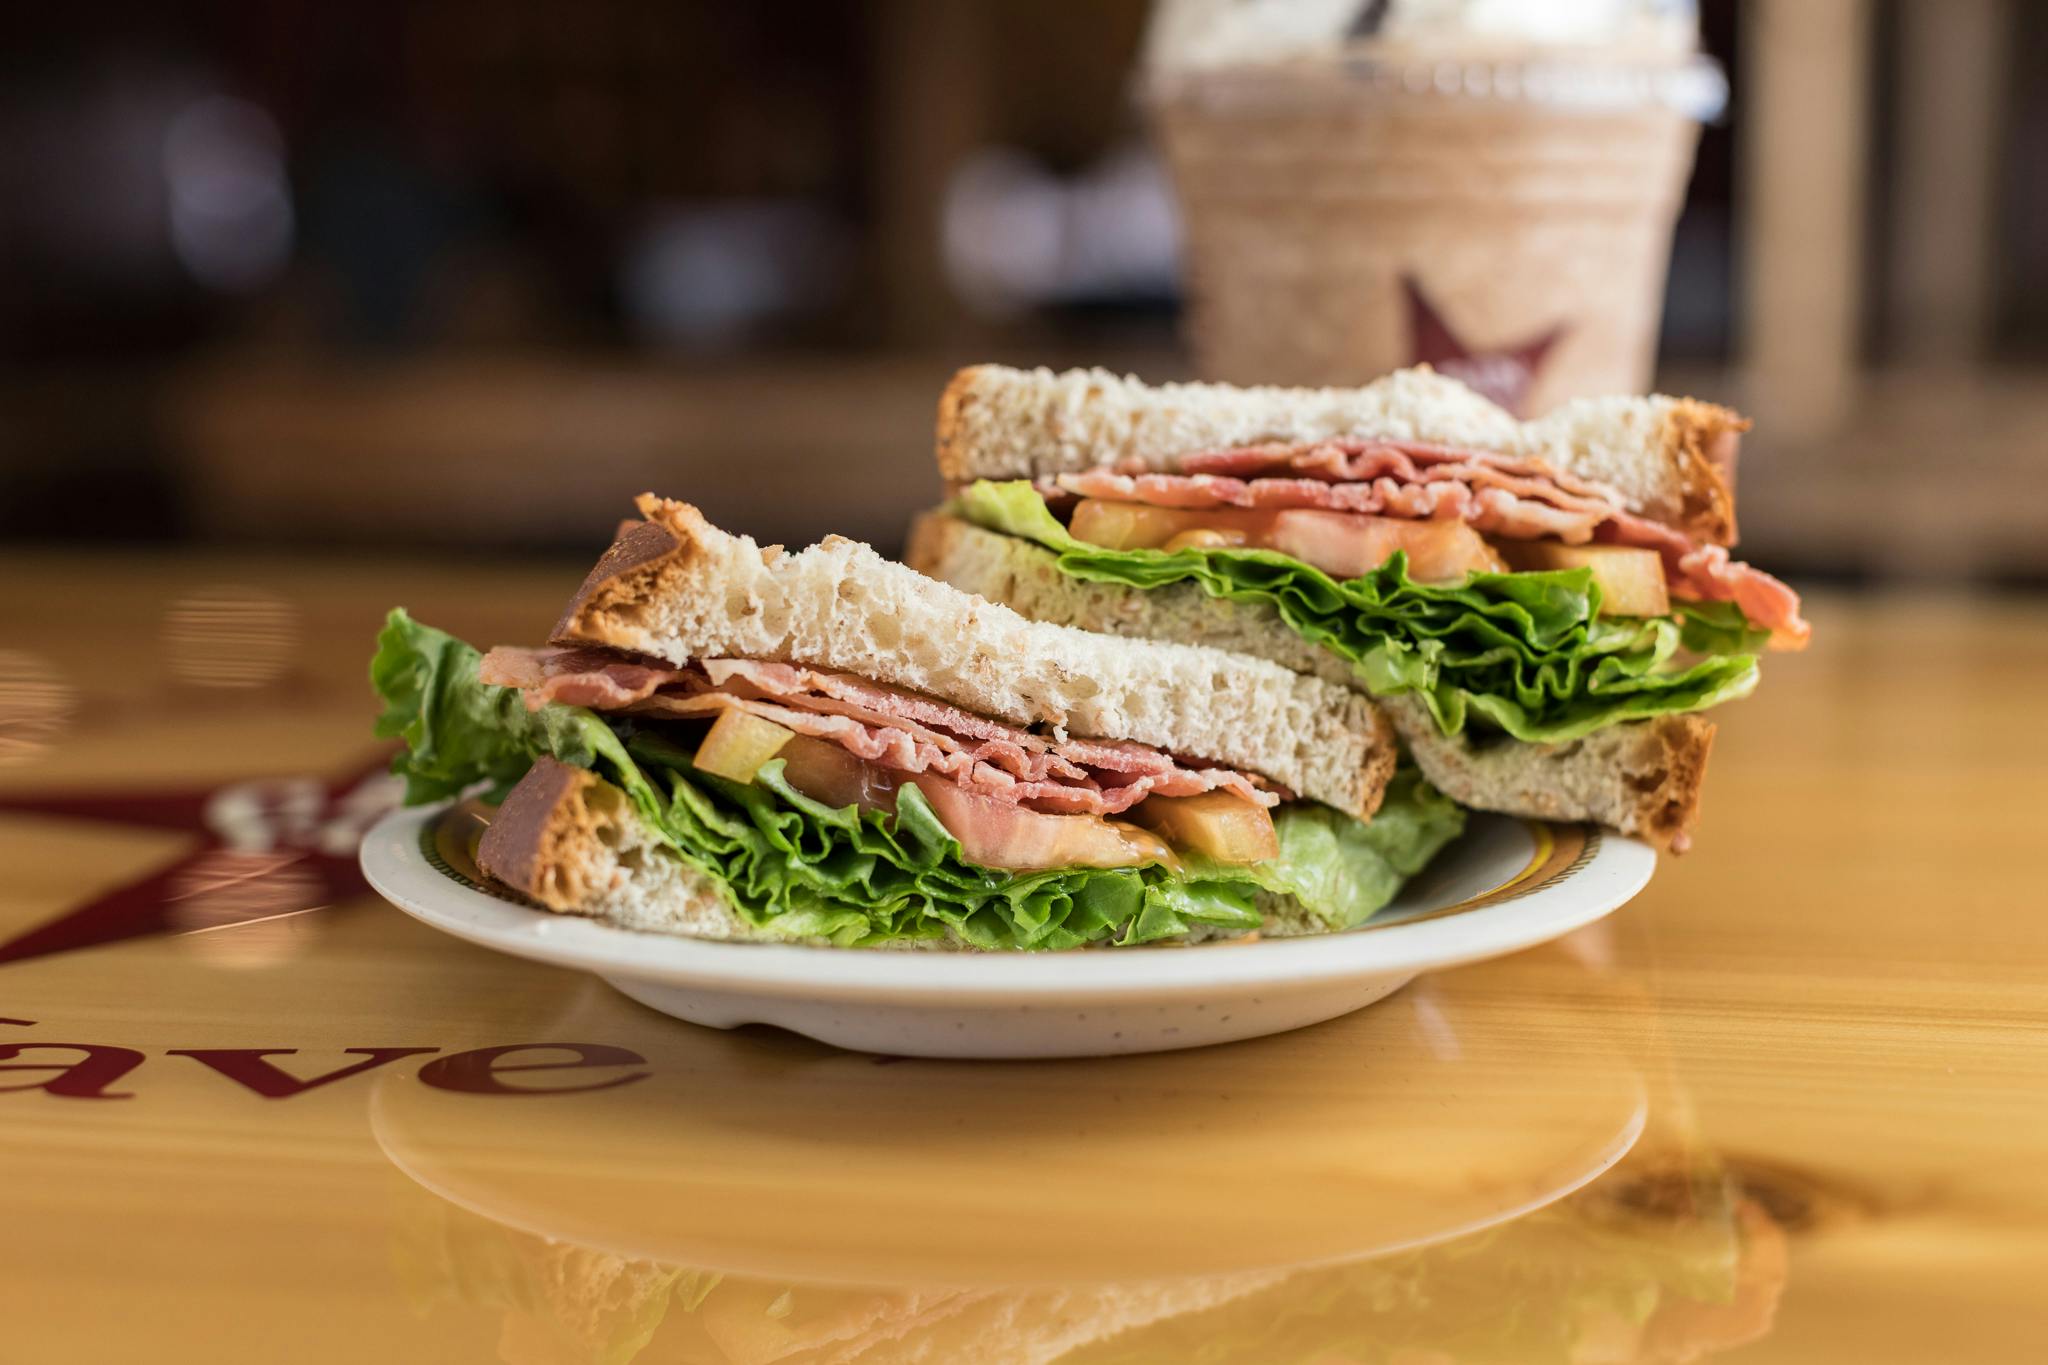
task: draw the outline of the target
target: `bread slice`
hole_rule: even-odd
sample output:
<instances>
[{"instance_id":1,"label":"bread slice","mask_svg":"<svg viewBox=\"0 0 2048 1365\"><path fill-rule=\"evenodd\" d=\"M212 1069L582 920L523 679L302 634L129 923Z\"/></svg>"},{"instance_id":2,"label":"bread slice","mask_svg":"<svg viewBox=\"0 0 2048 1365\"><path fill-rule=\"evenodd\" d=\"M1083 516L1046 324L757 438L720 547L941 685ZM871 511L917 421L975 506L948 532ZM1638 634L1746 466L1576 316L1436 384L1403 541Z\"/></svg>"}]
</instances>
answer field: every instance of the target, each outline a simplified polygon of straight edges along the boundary
<instances>
[{"instance_id":1,"label":"bread slice","mask_svg":"<svg viewBox=\"0 0 2048 1365\"><path fill-rule=\"evenodd\" d=\"M1035 621L884 559L864 544L833 536L794 555L712 527L693 506L649 495L638 500L645 522L625 532L592 571L553 632L555 643L607 646L679 664L707 656L786 661L845 671L912 690L1018 725L1042 725L1084 737L1127 740L1254 773L1363 819L1377 809L1397 754L1387 719L1362 696L1269 662L1204 646L1113 638Z\"/></svg>"},{"instance_id":2,"label":"bread slice","mask_svg":"<svg viewBox=\"0 0 2048 1365\"><path fill-rule=\"evenodd\" d=\"M624 791L593 773L543 756L510 791L483 835L477 851L477 866L489 877L543 908L561 913L593 917L629 929L713 940L824 944L827 940L781 935L754 925L734 908L718 881L687 863L648 829ZM1328 932L1294 897L1262 891L1257 896L1265 936L1287 936ZM949 932L944 938L894 940L880 946L896 950L974 950ZM1189 936L1189 942L1226 935L1227 931L1205 928Z\"/></svg>"},{"instance_id":3,"label":"bread slice","mask_svg":"<svg viewBox=\"0 0 2048 1365\"><path fill-rule=\"evenodd\" d=\"M1698 714L1668 715L1609 726L1577 740L1559 744L1532 744L1504 738L1476 744L1471 733L1443 736L1420 698L1403 694L1385 702L1413 760L1432 784L1463 806L1549 819L1592 821L1641 838L1659 848L1684 852L1697 821L1706 767L1716 727Z\"/></svg>"},{"instance_id":4,"label":"bread slice","mask_svg":"<svg viewBox=\"0 0 2048 1365\"><path fill-rule=\"evenodd\" d=\"M1359 389L1300 389L1188 383L1153 386L1102 370L1024 371L994 364L959 370L941 397L937 417L936 459L946 480L1036 477L1114 466L1172 471L1186 455L1263 442L1302 442L1349 436L1421 441L1541 458L1559 469L1614 486L1632 512L1675 526L1702 541L1733 545L1736 534L1732 484L1736 444L1748 423L1730 410L1695 400L1656 396L1581 400L1525 424L1462 384L1422 366L1395 372Z\"/></svg>"},{"instance_id":5,"label":"bread slice","mask_svg":"<svg viewBox=\"0 0 2048 1365\"><path fill-rule=\"evenodd\" d=\"M1683 530L1699 541L1728 545L1736 544L1735 475L1740 437L1751 424L1729 409L1695 399L1657 396L1644 398L1612 397L1575 400L1524 426L1519 451L1619 491L1630 511Z\"/></svg>"},{"instance_id":6,"label":"bread slice","mask_svg":"<svg viewBox=\"0 0 2048 1365\"><path fill-rule=\"evenodd\" d=\"M717 939L768 938L733 910L714 883L683 861L646 829L638 812L621 789L588 771L542 756L506 797L480 841L476 862L487 875L549 910L600 917L625 927Z\"/></svg>"},{"instance_id":7,"label":"bread slice","mask_svg":"<svg viewBox=\"0 0 2048 1365\"><path fill-rule=\"evenodd\" d=\"M1430 781L1463 806L1542 818L1594 821L1644 838L1660 847L1683 847L1696 820L1713 725L1698 716L1672 716L1620 724L1565 745L1535 745L1504 739L1484 745L1442 735L1418 698L1398 696L1383 703L1411 755ZM1166 639L1201 639L1340 684L1359 686L1346 661L1300 637L1270 605L1214 599L1190 582L1143 590L1071 578L1060 572L1053 553L1029 541L989 530L944 513L929 513L914 523L906 558L912 566L966 590L1006 603L1030 617L1104 633Z\"/></svg>"},{"instance_id":8,"label":"bread slice","mask_svg":"<svg viewBox=\"0 0 2048 1365\"><path fill-rule=\"evenodd\" d=\"M1059 570L1054 553L1032 541L998 532L942 511L932 511L912 521L904 562L922 573L1011 608L1029 618L1104 634L1146 639L1199 640L1215 648L1271 661L1297 673L1316 676L1343 688L1356 688L1356 677L1346 660L1295 633L1272 608L1215 598L1188 582L1146 590L1070 577Z\"/></svg>"}]
</instances>

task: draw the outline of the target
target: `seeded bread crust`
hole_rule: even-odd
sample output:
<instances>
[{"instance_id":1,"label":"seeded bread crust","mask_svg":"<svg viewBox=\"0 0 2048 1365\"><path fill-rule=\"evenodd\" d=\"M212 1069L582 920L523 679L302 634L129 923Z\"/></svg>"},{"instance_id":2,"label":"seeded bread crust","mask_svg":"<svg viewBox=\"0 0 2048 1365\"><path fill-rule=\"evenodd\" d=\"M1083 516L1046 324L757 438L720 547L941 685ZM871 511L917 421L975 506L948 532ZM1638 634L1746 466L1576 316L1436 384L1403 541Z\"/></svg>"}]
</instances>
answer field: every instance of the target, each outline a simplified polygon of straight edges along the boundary
<instances>
[{"instance_id":1,"label":"seeded bread crust","mask_svg":"<svg viewBox=\"0 0 2048 1365\"><path fill-rule=\"evenodd\" d=\"M1541 458L1559 469L1613 486L1632 512L1676 527L1704 542L1735 543L1733 478L1737 443L1748 422L1728 409L1691 399L1656 396L1578 400L1534 422L1520 422L1461 383L1421 366L1393 373L1359 389L1301 389L1196 383L1153 385L1098 369L1061 372L981 365L959 370L939 400L935 456L947 481L1047 476L1102 466L1171 471L1189 454L1265 442L1302 442L1349 436L1424 441Z\"/></svg>"},{"instance_id":2,"label":"seeded bread crust","mask_svg":"<svg viewBox=\"0 0 2048 1365\"><path fill-rule=\"evenodd\" d=\"M1113 638L1038 622L885 560L865 545L834 536L794 555L719 531L689 505L644 495L638 504L645 520L617 540L585 582L554 631L556 643L615 647L679 665L706 656L793 662L840 670L923 693L1017 725L1042 725L1092 738L1129 740L1260 775L1363 819L1377 809L1397 755L1391 725L1365 698L1265 661L1203 646Z\"/></svg>"},{"instance_id":3,"label":"seeded bread crust","mask_svg":"<svg viewBox=\"0 0 2048 1365\"><path fill-rule=\"evenodd\" d=\"M1483 745L1442 735L1419 699L1402 695L1381 703L1425 777L1455 800L1472 808L1550 819L1593 821L1645 839L1661 848L1683 849L1696 822L1714 725L1693 714L1622 723L1566 745L1534 745L1506 739ZM1040 619L1105 633L1152 638L1202 639L1341 684L1362 688L1343 659L1302 639L1270 605L1214 599L1193 584L1179 583L1144 591L1071 578L1059 571L1054 554L1037 545L937 511L914 522L905 560L915 568Z\"/></svg>"}]
</instances>

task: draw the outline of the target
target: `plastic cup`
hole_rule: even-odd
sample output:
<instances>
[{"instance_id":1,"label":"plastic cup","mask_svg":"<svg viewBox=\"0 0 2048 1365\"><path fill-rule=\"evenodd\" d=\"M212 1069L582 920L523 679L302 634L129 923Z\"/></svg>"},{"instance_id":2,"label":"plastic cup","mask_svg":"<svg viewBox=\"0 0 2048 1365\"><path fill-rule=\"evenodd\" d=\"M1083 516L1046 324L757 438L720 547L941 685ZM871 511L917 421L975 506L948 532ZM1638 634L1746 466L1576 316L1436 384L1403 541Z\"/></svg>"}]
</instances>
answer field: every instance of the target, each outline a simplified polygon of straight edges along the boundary
<instances>
[{"instance_id":1,"label":"plastic cup","mask_svg":"<svg viewBox=\"0 0 2048 1365\"><path fill-rule=\"evenodd\" d=\"M1643 391L1653 366L1673 225L1692 166L1700 118L1718 110L1724 84L1711 61L1695 58L1654 65L1388 63L1354 59L1154 78L1145 101L1170 166L1182 215L1191 345L1206 376L1241 383L1350 385L1419 361L1456 375L1518 413L1537 414L1572 396Z\"/></svg>"}]
</instances>

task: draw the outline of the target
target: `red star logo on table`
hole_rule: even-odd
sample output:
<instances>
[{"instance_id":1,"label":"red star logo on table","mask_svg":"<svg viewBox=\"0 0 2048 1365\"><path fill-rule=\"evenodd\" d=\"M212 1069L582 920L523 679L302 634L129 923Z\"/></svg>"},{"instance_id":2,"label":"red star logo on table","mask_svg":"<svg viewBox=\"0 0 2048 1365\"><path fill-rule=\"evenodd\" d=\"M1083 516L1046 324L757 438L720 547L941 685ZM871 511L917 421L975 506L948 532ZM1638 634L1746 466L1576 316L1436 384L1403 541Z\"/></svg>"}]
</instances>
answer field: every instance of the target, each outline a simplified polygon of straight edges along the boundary
<instances>
[{"instance_id":1,"label":"red star logo on table","mask_svg":"<svg viewBox=\"0 0 2048 1365\"><path fill-rule=\"evenodd\" d=\"M193 833L197 840L180 859L0 943L0 964L150 935L199 932L320 910L367 891L357 860L358 844L369 825L399 802L403 784L387 773L388 752L334 780L307 776L244 780L214 789L48 796L0 795L0 814L23 813Z\"/></svg>"},{"instance_id":2,"label":"red star logo on table","mask_svg":"<svg viewBox=\"0 0 2048 1365\"><path fill-rule=\"evenodd\" d=\"M1459 380L1517 416L1525 416L1525 405L1538 371L1550 351L1569 328L1562 322L1536 337L1518 344L1475 349L1458 336L1428 299L1414 276L1404 276L1402 281L1409 308L1411 363L1426 363L1439 372Z\"/></svg>"}]
</instances>

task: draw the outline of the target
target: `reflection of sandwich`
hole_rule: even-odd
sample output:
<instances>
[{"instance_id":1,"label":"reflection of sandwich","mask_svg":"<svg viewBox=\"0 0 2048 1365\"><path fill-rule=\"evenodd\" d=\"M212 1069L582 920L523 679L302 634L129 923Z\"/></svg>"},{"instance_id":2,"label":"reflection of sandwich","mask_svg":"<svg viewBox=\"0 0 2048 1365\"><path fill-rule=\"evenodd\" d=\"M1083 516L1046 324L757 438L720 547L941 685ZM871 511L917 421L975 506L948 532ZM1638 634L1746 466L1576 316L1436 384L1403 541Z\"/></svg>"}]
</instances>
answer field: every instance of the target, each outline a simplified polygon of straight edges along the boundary
<instances>
[{"instance_id":1,"label":"reflection of sandwich","mask_svg":"<svg viewBox=\"0 0 2048 1365\"><path fill-rule=\"evenodd\" d=\"M1085 1285L992 1290L931 1285L872 1287L794 1283L665 1265L522 1232L437 1200L409 1212L393 1250L397 1270L416 1306L427 1311L446 1299L501 1311L499 1357L509 1365L616 1365L688 1362L692 1365L942 1365L1047 1365L1090 1343L1182 1314L1216 1307L1282 1278L1270 1271L1113 1285Z\"/></svg>"},{"instance_id":2,"label":"reflection of sandwich","mask_svg":"<svg viewBox=\"0 0 2048 1365\"><path fill-rule=\"evenodd\" d=\"M436 1200L407 1207L392 1246L394 1267L416 1311L426 1312L447 1299L501 1311L499 1357L509 1365L625 1365L641 1354L674 1306L697 1308L719 1277L524 1233Z\"/></svg>"},{"instance_id":3,"label":"reflection of sandwich","mask_svg":"<svg viewBox=\"0 0 2048 1365\"><path fill-rule=\"evenodd\" d=\"M499 1350L508 1365L657 1365L899 1365L903 1362L973 1361L984 1365L1424 1365L1678 1365L1758 1338L1769 1332L1787 1269L1784 1234L1763 1207L1714 1170L1636 1168L1511 1223L1421 1250L1304 1271L1227 1274L1167 1281L990 1290L931 1286L855 1287L800 1284L659 1264L519 1232L438 1201L410 1217L398 1246L399 1271L422 1308L450 1298L503 1311Z\"/></svg>"},{"instance_id":4,"label":"reflection of sandwich","mask_svg":"<svg viewBox=\"0 0 2048 1365\"><path fill-rule=\"evenodd\" d=\"M509 791L477 857L485 871L542 905L643 929L706 937L969 948L1050 948L1344 929L1372 914L1460 828L1460 812L1410 772L1396 773L1392 731L1363 696L1262 660L1197 646L1119 639L1031 621L835 538L793 555L715 530L690 506L649 497L569 605L546 649L476 650L394 612L382 637L372 676L387 705L379 733L404 737L409 800L442 799L486 781Z\"/></svg>"},{"instance_id":5,"label":"reflection of sandwich","mask_svg":"<svg viewBox=\"0 0 2048 1365\"><path fill-rule=\"evenodd\" d=\"M1486 1232L1403 1255L1298 1273L1280 1285L1207 1312L1173 1319L1062 1358L1064 1365L1394 1365L1680 1365L1767 1335L1787 1273L1786 1236L1760 1203L1740 1193L1725 1174L1706 1167L1645 1168L1638 1163L1551 1207Z\"/></svg>"},{"instance_id":6,"label":"reflection of sandwich","mask_svg":"<svg viewBox=\"0 0 2048 1365\"><path fill-rule=\"evenodd\" d=\"M1355 390L1238 389L1223 385L1149 386L1100 371L1028 372L983 365L960 372L940 402L937 459L956 501L918 524L909 558L914 566L1042 619L1127 635L1209 642L1352 685L1384 700L1405 744L1429 780L1465 806L1555 818L1593 819L1682 850L1694 823L1713 726L1699 713L1752 689L1762 646L1801 647L1809 631L1790 588L1728 555L1735 538L1732 457L1744 420L1708 403L1660 398L1583 401L1523 424L1456 382L1418 368Z\"/></svg>"}]
</instances>

